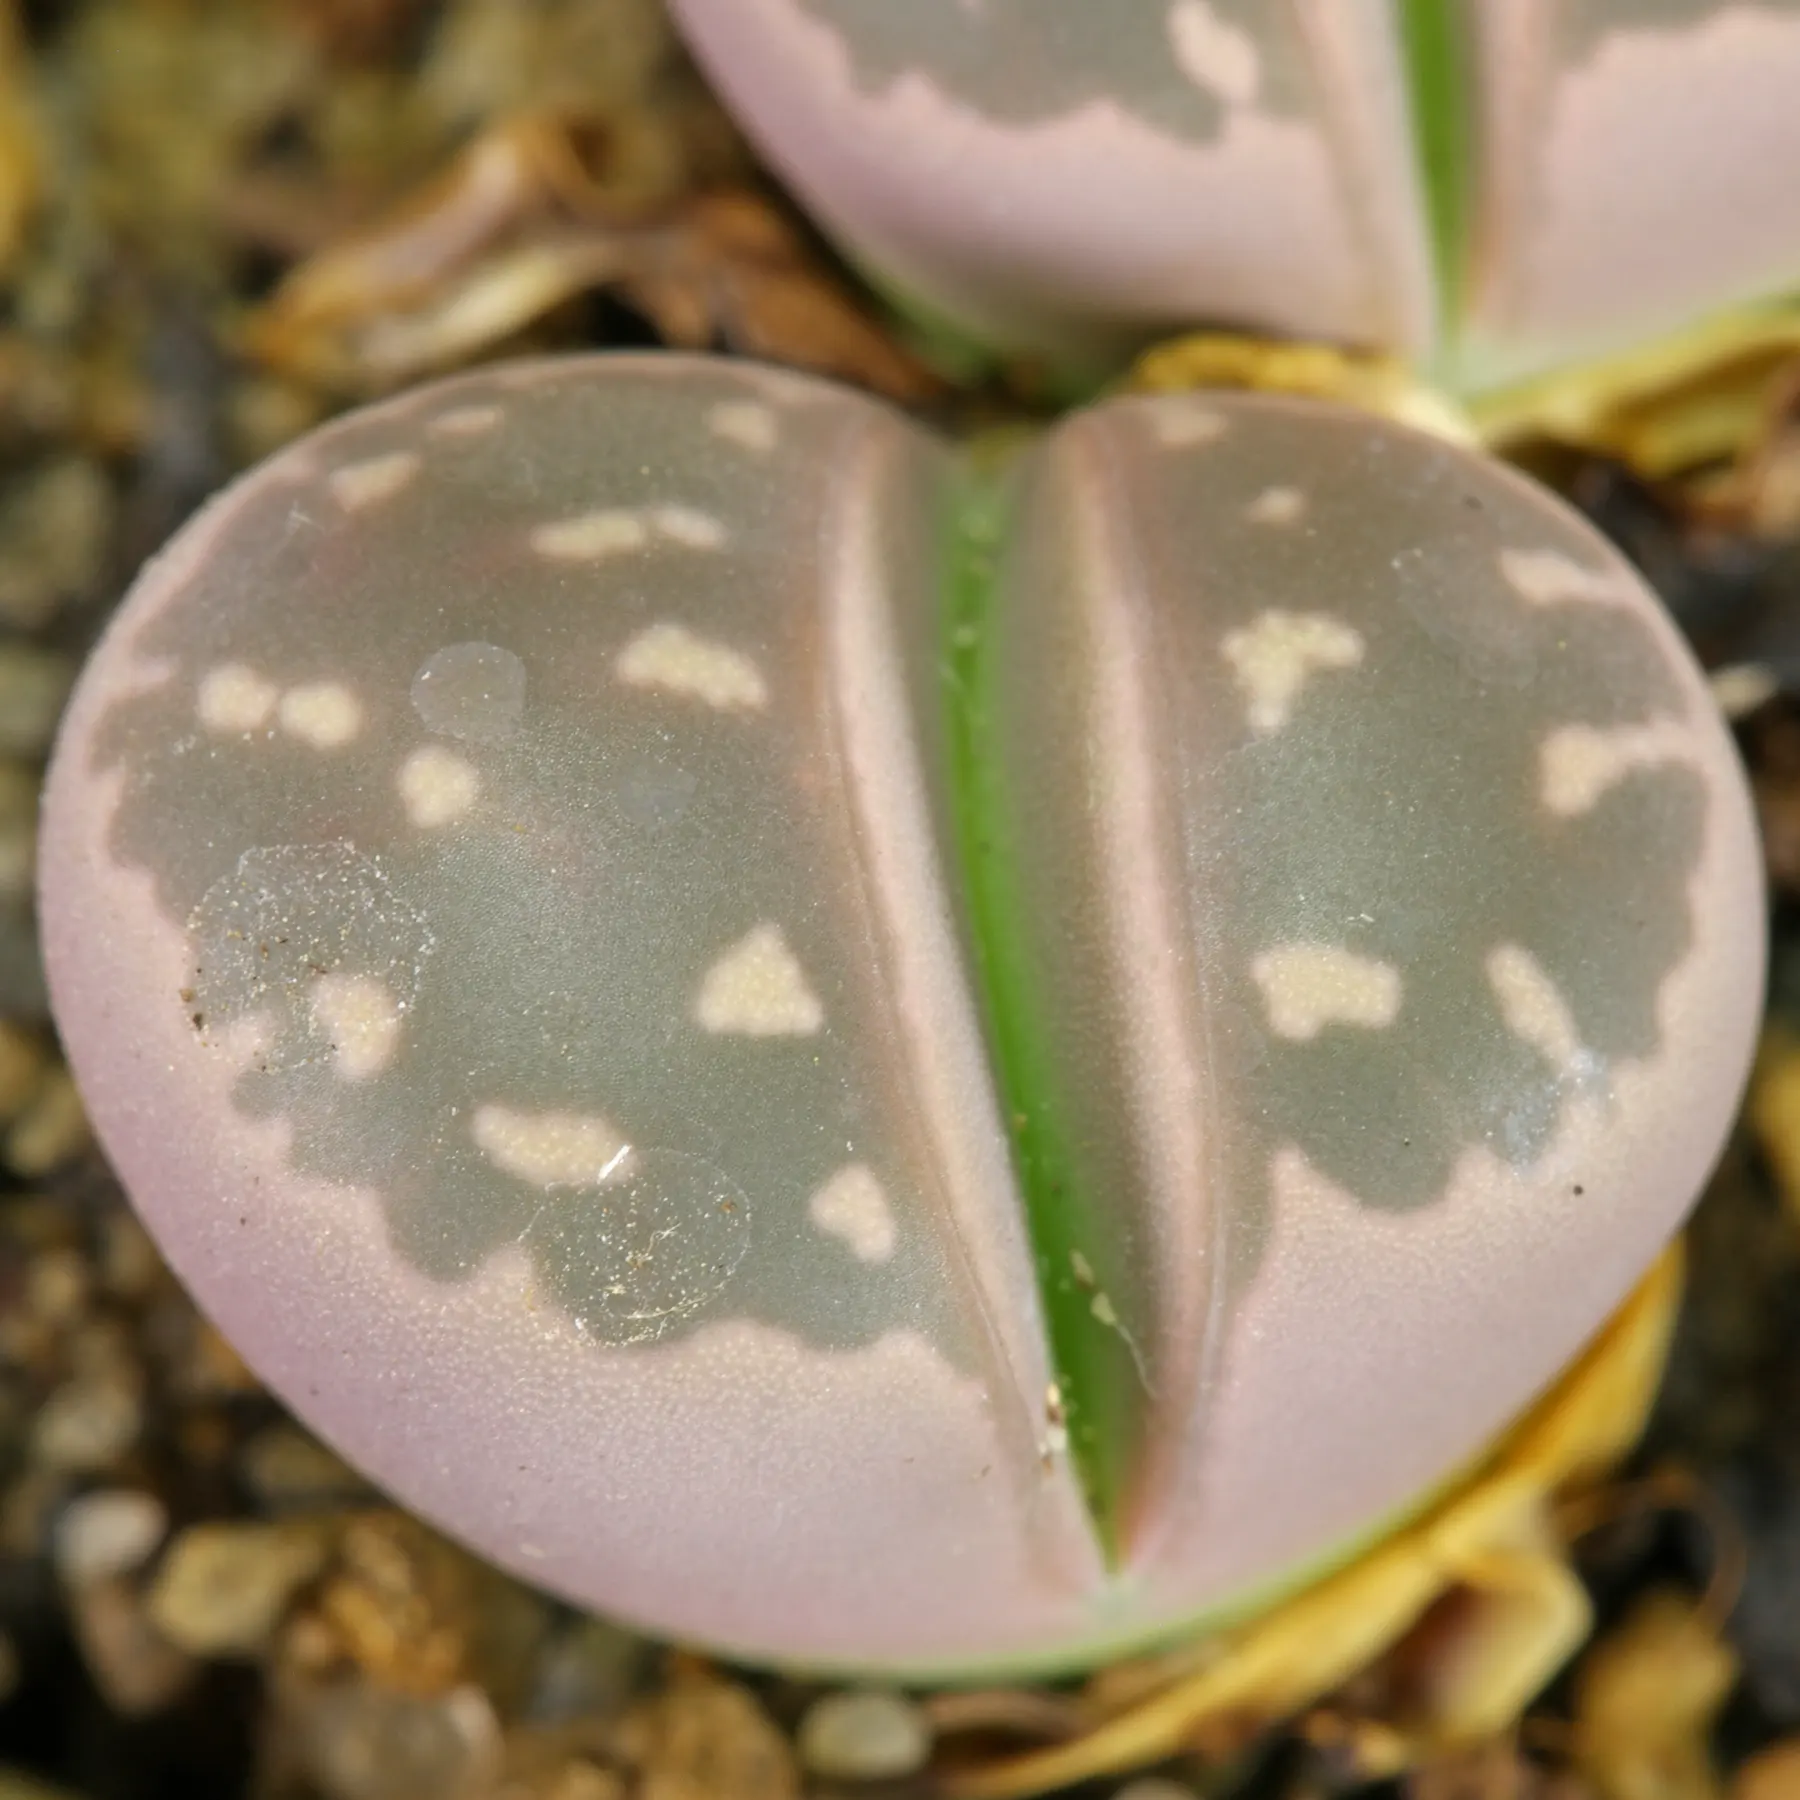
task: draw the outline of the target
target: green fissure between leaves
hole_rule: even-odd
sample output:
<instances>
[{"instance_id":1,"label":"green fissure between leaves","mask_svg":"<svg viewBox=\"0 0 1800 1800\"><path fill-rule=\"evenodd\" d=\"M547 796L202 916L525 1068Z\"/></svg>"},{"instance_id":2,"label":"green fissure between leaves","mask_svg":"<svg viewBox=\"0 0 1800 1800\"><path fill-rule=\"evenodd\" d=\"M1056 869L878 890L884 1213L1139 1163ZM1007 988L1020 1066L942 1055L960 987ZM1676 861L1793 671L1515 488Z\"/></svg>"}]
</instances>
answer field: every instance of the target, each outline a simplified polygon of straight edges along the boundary
<instances>
[{"instance_id":1,"label":"green fissure between leaves","mask_svg":"<svg viewBox=\"0 0 1800 1800\"><path fill-rule=\"evenodd\" d=\"M973 451L953 503L944 593L942 669L953 819L978 992L1034 1259L1057 1392L1046 1396L1038 1427L1047 1457L1068 1456L1108 1563L1120 1560L1121 1516L1143 1416L1143 1386L1130 1345L1118 1329L1096 1315L1093 1288L1075 1277L1108 1233L1108 1196L1086 1191L1063 1097L1072 1072L1058 1067L1044 1019L1045 995L1021 927L1033 900L1022 881L1014 836L1021 816L996 716L1006 614L998 599L1006 556L1010 454Z\"/></svg>"},{"instance_id":2,"label":"green fissure between leaves","mask_svg":"<svg viewBox=\"0 0 1800 1800\"><path fill-rule=\"evenodd\" d=\"M1453 340L1462 305L1468 244L1472 161L1471 107L1474 101L1464 23L1456 0L1397 0L1401 43L1410 102L1413 137L1419 167L1437 287L1437 316L1440 340Z\"/></svg>"}]
</instances>

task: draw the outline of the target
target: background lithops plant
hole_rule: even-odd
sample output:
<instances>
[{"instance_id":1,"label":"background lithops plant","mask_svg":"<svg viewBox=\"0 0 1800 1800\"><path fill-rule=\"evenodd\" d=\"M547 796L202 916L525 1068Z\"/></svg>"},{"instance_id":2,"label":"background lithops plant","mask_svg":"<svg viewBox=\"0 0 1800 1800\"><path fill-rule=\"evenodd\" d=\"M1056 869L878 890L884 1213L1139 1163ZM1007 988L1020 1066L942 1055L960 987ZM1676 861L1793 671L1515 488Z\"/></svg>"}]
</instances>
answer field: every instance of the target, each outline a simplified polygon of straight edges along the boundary
<instances>
[{"instance_id":1,"label":"background lithops plant","mask_svg":"<svg viewBox=\"0 0 1800 1800\"><path fill-rule=\"evenodd\" d=\"M1394 5L1314 0L1132 0L1102 8L1071 0L966 6L958 0L673 0L673 9L720 90L820 220L895 293L986 345L1091 370L1154 334L1192 323L1226 324L1401 350L1458 386L1479 387L1658 332L1800 281L1800 110L1800 8L1696 0L1406 0Z\"/></svg>"},{"instance_id":2,"label":"background lithops plant","mask_svg":"<svg viewBox=\"0 0 1800 1800\"><path fill-rule=\"evenodd\" d=\"M1762 977L1761 879L1742 779L1698 673L1646 590L1589 528L1517 475L1394 425L1294 401L1199 396L1114 401L1006 457L965 455L854 393L738 363L628 357L510 367L419 390L309 436L217 500L143 576L79 685L50 780L42 861L45 940L60 1023L105 1146L179 1268L258 1369L354 1460L503 1563L585 1601L706 1641L801 1661L946 1670L1069 1662L1243 1605L1345 1555L1453 1475L1576 1352L1677 1223L1716 1152L1744 1073Z\"/></svg>"}]
</instances>

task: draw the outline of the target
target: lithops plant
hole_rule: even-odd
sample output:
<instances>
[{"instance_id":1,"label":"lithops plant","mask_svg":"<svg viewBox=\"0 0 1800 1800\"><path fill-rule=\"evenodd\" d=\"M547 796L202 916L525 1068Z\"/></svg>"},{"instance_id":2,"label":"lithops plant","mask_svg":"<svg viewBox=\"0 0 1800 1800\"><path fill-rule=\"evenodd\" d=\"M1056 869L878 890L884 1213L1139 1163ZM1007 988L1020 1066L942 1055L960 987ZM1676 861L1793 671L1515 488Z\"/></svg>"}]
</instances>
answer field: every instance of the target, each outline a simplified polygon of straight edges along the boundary
<instances>
[{"instance_id":1,"label":"lithops plant","mask_svg":"<svg viewBox=\"0 0 1800 1800\"><path fill-rule=\"evenodd\" d=\"M1400 350L1455 386L1479 388L1661 332L1720 309L1800 286L1800 107L1800 7L1787 0L1350 0L1123 0L1100 7L1083 0L671 0L689 40L739 117L819 219L902 300L988 346L1081 370L1106 365L1144 338L1203 322Z\"/></svg>"},{"instance_id":2,"label":"lithops plant","mask_svg":"<svg viewBox=\"0 0 1800 1800\"><path fill-rule=\"evenodd\" d=\"M1759 1009L1760 869L1734 753L1685 650L1635 576L1583 523L1513 472L1401 427L1295 400L1190 396L1112 401L1007 454L961 451L853 392L738 363L627 355L499 368L416 391L315 432L215 501L143 575L73 699L48 786L43 921L58 1018L104 1146L178 1268L255 1366L330 1440L406 1500L523 1575L664 1631L791 1662L943 1672L1066 1664L1241 1608L1347 1555L1453 1477L1594 1331L1678 1223L1727 1129Z\"/></svg>"}]
</instances>

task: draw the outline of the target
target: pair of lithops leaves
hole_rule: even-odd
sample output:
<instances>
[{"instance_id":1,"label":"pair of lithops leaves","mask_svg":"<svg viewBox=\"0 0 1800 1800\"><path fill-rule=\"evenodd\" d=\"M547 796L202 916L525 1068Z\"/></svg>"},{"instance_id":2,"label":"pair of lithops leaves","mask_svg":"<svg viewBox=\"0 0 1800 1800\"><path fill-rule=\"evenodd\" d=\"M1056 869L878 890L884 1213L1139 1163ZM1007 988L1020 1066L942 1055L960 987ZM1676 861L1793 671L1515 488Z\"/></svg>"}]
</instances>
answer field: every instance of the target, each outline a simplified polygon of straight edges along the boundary
<instances>
[{"instance_id":1,"label":"pair of lithops leaves","mask_svg":"<svg viewBox=\"0 0 1800 1800\"><path fill-rule=\"evenodd\" d=\"M1115 400L1009 446L957 446L852 391L740 363L649 355L519 364L417 390L308 436L216 500L143 575L79 683L49 781L42 863L44 933L59 1023L103 1144L175 1265L255 1367L335 1444L407 1501L524 1576L662 1631L787 1661L930 1672L1063 1665L1237 1611L1351 1554L1455 1477L1599 1327L1680 1220L1721 1144L1745 1071L1762 985L1761 868L1742 777L1699 672L1649 593L1592 529L1517 474L1429 436L1309 402L1216 394Z\"/></svg>"},{"instance_id":2,"label":"pair of lithops leaves","mask_svg":"<svg viewBox=\"0 0 1800 1800\"><path fill-rule=\"evenodd\" d=\"M1475 390L1660 333L1709 313L1800 287L1800 7L1786 0L982 0L671 0L692 45L744 124L818 218L903 303L990 349L1035 355L1076 374L1106 366L1137 341L1198 322L1396 349L1447 384Z\"/></svg>"}]
</instances>

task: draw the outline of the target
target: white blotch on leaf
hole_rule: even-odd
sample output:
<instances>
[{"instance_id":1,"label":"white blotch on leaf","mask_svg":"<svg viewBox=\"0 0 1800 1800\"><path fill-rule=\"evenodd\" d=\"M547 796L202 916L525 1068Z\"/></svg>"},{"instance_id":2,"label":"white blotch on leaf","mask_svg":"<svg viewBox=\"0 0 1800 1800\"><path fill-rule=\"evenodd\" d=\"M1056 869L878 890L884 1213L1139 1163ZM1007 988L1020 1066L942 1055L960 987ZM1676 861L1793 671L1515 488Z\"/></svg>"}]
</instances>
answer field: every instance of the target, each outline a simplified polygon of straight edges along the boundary
<instances>
[{"instance_id":1,"label":"white blotch on leaf","mask_svg":"<svg viewBox=\"0 0 1800 1800\"><path fill-rule=\"evenodd\" d=\"M417 475L421 460L415 451L395 451L348 464L333 471L327 476L327 484L334 498L348 511L360 511L396 495Z\"/></svg>"},{"instance_id":2,"label":"white blotch on leaf","mask_svg":"<svg viewBox=\"0 0 1800 1800\"><path fill-rule=\"evenodd\" d=\"M421 829L444 827L464 815L477 799L480 784L477 769L453 751L441 745L427 745L413 751L402 763L398 778L399 793L409 821Z\"/></svg>"},{"instance_id":3,"label":"white blotch on leaf","mask_svg":"<svg viewBox=\"0 0 1800 1800\"><path fill-rule=\"evenodd\" d=\"M1545 738L1540 748L1540 796L1546 808L1560 817L1578 816L1591 810L1611 788L1637 770L1691 760L1695 750L1689 733L1678 721L1666 720L1645 725L1608 728L1574 725L1557 728Z\"/></svg>"},{"instance_id":4,"label":"white blotch on leaf","mask_svg":"<svg viewBox=\"0 0 1800 1800\"><path fill-rule=\"evenodd\" d=\"M1571 603L1620 604L1631 601L1633 585L1616 571L1590 568L1554 549L1508 547L1499 552L1501 574L1514 591L1529 604L1543 606Z\"/></svg>"},{"instance_id":5,"label":"white blotch on leaf","mask_svg":"<svg viewBox=\"0 0 1800 1800\"><path fill-rule=\"evenodd\" d=\"M650 538L649 525L638 512L621 508L604 508L536 527L530 535L531 548L541 556L558 561L596 561L644 549Z\"/></svg>"},{"instance_id":6,"label":"white blotch on leaf","mask_svg":"<svg viewBox=\"0 0 1800 1800\"><path fill-rule=\"evenodd\" d=\"M1341 1024L1376 1030L1391 1025L1399 1013L1402 995L1401 975L1392 966L1342 947L1310 943L1281 945L1256 957L1250 969L1260 990L1271 1029L1284 1038L1301 1041L1313 1040L1327 1025Z\"/></svg>"},{"instance_id":7,"label":"white blotch on leaf","mask_svg":"<svg viewBox=\"0 0 1800 1800\"><path fill-rule=\"evenodd\" d=\"M853 1163L841 1168L809 1198L809 1215L817 1228L843 1242L860 1261L871 1264L887 1261L895 1248L897 1233L892 1211L881 1184L865 1164Z\"/></svg>"},{"instance_id":8,"label":"white blotch on leaf","mask_svg":"<svg viewBox=\"0 0 1800 1800\"><path fill-rule=\"evenodd\" d=\"M1589 1060L1570 1010L1554 983L1534 957L1519 945L1503 944L1490 951L1484 964L1505 1024L1514 1035L1541 1053L1561 1074L1577 1073Z\"/></svg>"},{"instance_id":9,"label":"white blotch on leaf","mask_svg":"<svg viewBox=\"0 0 1800 1800\"><path fill-rule=\"evenodd\" d=\"M598 1186L629 1164L629 1145L607 1121L594 1115L562 1111L524 1112L491 1102L475 1108L471 1130L475 1144L498 1170L543 1189L559 1186Z\"/></svg>"},{"instance_id":10,"label":"white blotch on leaf","mask_svg":"<svg viewBox=\"0 0 1800 1800\"><path fill-rule=\"evenodd\" d=\"M389 988L376 977L359 974L328 974L315 980L310 994L310 1011L314 1029L328 1040L332 1048L334 1072L346 1081L359 1082L372 1078L389 1065L399 1045L404 1011Z\"/></svg>"},{"instance_id":11,"label":"white blotch on leaf","mask_svg":"<svg viewBox=\"0 0 1800 1800\"><path fill-rule=\"evenodd\" d=\"M281 695L277 710L278 721L283 731L319 750L336 749L351 741L362 728L362 708L350 690L340 682L328 680L297 685Z\"/></svg>"},{"instance_id":12,"label":"white blotch on leaf","mask_svg":"<svg viewBox=\"0 0 1800 1800\"><path fill-rule=\"evenodd\" d=\"M726 538L725 528L716 518L694 507L678 504L669 504L654 508L651 516L656 529L665 539L691 549L714 550L722 547Z\"/></svg>"},{"instance_id":13,"label":"white blotch on leaf","mask_svg":"<svg viewBox=\"0 0 1800 1800\"><path fill-rule=\"evenodd\" d=\"M707 1032L761 1037L810 1035L821 1028L824 1011L778 926L764 921L724 953L706 973L695 1003L695 1018Z\"/></svg>"},{"instance_id":14,"label":"white blotch on leaf","mask_svg":"<svg viewBox=\"0 0 1800 1800\"><path fill-rule=\"evenodd\" d=\"M202 678L198 690L197 711L201 724L210 730L222 733L246 733L265 726L277 702L279 689L243 664L231 663L215 667Z\"/></svg>"},{"instance_id":15,"label":"white blotch on leaf","mask_svg":"<svg viewBox=\"0 0 1800 1800\"><path fill-rule=\"evenodd\" d=\"M1228 428L1226 417L1215 408L1193 398L1172 396L1157 399L1149 404L1150 429L1160 444L1169 448L1191 448L1211 443L1224 435Z\"/></svg>"},{"instance_id":16,"label":"white blotch on leaf","mask_svg":"<svg viewBox=\"0 0 1800 1800\"><path fill-rule=\"evenodd\" d=\"M1313 674L1351 669L1361 664L1365 653L1364 640L1355 629L1330 615L1267 610L1250 625L1227 633L1222 646L1247 703L1249 723L1259 735L1268 735L1284 727L1301 692Z\"/></svg>"},{"instance_id":17,"label":"white blotch on leaf","mask_svg":"<svg viewBox=\"0 0 1800 1800\"><path fill-rule=\"evenodd\" d=\"M699 700L718 710L759 710L767 704L767 688L758 667L748 656L724 644L700 636L679 625L665 622L649 626L622 648L616 665L619 678L631 686L660 689Z\"/></svg>"},{"instance_id":18,"label":"white blotch on leaf","mask_svg":"<svg viewBox=\"0 0 1800 1800\"><path fill-rule=\"evenodd\" d=\"M1303 516L1306 508L1305 496L1299 489L1291 486L1277 485L1266 488L1247 506L1245 516L1253 523L1277 526L1295 523Z\"/></svg>"},{"instance_id":19,"label":"white blotch on leaf","mask_svg":"<svg viewBox=\"0 0 1800 1800\"><path fill-rule=\"evenodd\" d=\"M1177 65L1190 82L1228 104L1246 106L1254 102L1260 89L1261 69L1257 48L1249 33L1223 19L1203 0L1175 0L1167 15L1167 35Z\"/></svg>"},{"instance_id":20,"label":"white blotch on leaf","mask_svg":"<svg viewBox=\"0 0 1800 1800\"><path fill-rule=\"evenodd\" d=\"M767 453L775 448L779 436L779 420L774 410L762 402L751 400L720 401L707 412L707 426L713 435L756 453Z\"/></svg>"},{"instance_id":21,"label":"white blotch on leaf","mask_svg":"<svg viewBox=\"0 0 1800 1800\"><path fill-rule=\"evenodd\" d=\"M501 409L493 405L476 404L455 407L435 416L428 422L427 430L436 435L455 437L465 437L478 435L492 428L501 418Z\"/></svg>"}]
</instances>

